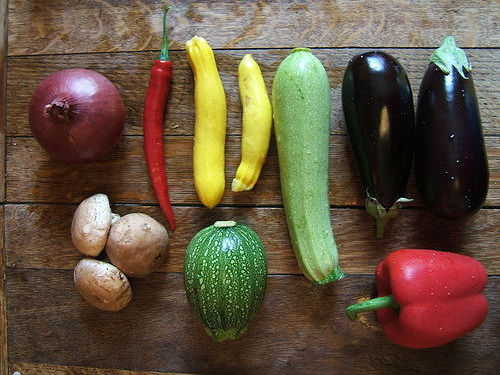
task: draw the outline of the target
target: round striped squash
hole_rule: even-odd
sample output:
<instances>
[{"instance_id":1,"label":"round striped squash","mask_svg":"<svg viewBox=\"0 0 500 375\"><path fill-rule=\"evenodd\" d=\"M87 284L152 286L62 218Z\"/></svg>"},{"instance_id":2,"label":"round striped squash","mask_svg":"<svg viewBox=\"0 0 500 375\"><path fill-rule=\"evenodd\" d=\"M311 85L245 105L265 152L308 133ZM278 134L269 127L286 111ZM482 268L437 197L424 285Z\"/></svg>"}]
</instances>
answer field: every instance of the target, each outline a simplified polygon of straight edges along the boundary
<instances>
[{"instance_id":1,"label":"round striped squash","mask_svg":"<svg viewBox=\"0 0 500 375\"><path fill-rule=\"evenodd\" d=\"M265 293L267 270L267 261L264 247L258 235L250 227L231 221L219 221L214 224L199 231L192 239L186 251L184 269L184 285L189 304L203 323L208 334L216 341L222 341L228 339L238 339L241 333L245 332L250 321L259 309Z\"/></svg>"}]
</instances>

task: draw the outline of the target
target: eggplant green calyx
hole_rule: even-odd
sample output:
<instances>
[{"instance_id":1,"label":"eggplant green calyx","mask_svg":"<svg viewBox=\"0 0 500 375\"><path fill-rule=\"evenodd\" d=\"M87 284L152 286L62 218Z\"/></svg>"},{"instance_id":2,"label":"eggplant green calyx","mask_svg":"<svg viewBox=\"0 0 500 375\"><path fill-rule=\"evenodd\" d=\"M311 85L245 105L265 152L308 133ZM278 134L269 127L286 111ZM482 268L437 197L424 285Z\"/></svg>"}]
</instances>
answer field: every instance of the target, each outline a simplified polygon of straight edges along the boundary
<instances>
[{"instance_id":1,"label":"eggplant green calyx","mask_svg":"<svg viewBox=\"0 0 500 375\"><path fill-rule=\"evenodd\" d=\"M384 296L360 302L352 305L346 308L346 312L348 316L351 320L355 320L358 314L365 312L370 311L376 310L384 308L391 308L395 309L399 311L400 305L396 301L392 295Z\"/></svg>"},{"instance_id":2,"label":"eggplant green calyx","mask_svg":"<svg viewBox=\"0 0 500 375\"><path fill-rule=\"evenodd\" d=\"M457 48L454 36L448 36L443 39L441 46L435 50L430 59L430 61L440 68L443 73L447 75L451 72L454 66L459 73L464 79L468 79L463 71L470 72L472 68L468 61L467 57L464 51L458 47Z\"/></svg>"},{"instance_id":3,"label":"eggplant green calyx","mask_svg":"<svg viewBox=\"0 0 500 375\"><path fill-rule=\"evenodd\" d=\"M367 191L365 202L366 211L376 220L376 237L381 238L385 230L387 223L398 216L400 208L402 207L402 203L412 202L412 199L402 197L396 200L392 206L388 209L383 206L376 198L370 196L370 195Z\"/></svg>"}]
</instances>

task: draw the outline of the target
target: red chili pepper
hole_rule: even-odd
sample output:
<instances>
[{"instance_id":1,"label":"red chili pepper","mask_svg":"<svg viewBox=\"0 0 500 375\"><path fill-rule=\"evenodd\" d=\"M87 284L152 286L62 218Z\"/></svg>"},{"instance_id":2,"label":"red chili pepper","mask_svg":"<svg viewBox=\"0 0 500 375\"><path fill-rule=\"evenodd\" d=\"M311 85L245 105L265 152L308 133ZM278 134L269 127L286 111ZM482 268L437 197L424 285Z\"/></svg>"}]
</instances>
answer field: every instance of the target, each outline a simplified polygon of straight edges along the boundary
<instances>
[{"instance_id":1,"label":"red chili pepper","mask_svg":"<svg viewBox=\"0 0 500 375\"><path fill-rule=\"evenodd\" d=\"M454 253L416 249L402 249L389 254L376 268L376 284L379 297L347 307L347 314L353 320L358 313L375 309L377 316L383 327L384 333L391 343L412 348L429 348L443 345L473 330L480 325L487 315L488 305L483 292L488 279L486 270L478 261L470 257Z\"/></svg>"},{"instance_id":2,"label":"red chili pepper","mask_svg":"<svg viewBox=\"0 0 500 375\"><path fill-rule=\"evenodd\" d=\"M146 161L154 190L160 206L167 218L171 229L175 230L175 220L168 191L168 187L165 169L163 142L163 116L169 92L169 87L172 74L172 64L169 58L167 25L166 18L168 11L171 7L169 6L165 8L163 18L163 37L162 46L159 58L155 62L151 69L149 85L147 89L144 108L143 120L144 144Z\"/></svg>"}]
</instances>

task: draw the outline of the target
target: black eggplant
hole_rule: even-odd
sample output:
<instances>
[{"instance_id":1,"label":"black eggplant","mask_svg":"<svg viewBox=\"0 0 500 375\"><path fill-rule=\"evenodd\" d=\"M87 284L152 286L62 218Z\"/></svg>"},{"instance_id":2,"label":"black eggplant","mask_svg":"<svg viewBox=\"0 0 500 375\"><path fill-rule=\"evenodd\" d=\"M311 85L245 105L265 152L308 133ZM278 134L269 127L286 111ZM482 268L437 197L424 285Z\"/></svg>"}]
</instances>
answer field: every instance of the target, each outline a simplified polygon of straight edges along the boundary
<instances>
[{"instance_id":1,"label":"black eggplant","mask_svg":"<svg viewBox=\"0 0 500 375\"><path fill-rule=\"evenodd\" d=\"M430 63L421 83L417 105L416 127L415 173L418 192L425 206L432 212L440 216L457 219L466 217L478 211L483 204L488 191L489 173L479 109L471 71L465 52L456 46L454 37L447 37L431 57Z\"/></svg>"},{"instance_id":2,"label":"black eggplant","mask_svg":"<svg viewBox=\"0 0 500 375\"><path fill-rule=\"evenodd\" d=\"M345 72L342 88L342 100L345 120L350 143L366 196L365 204L367 212L377 221L377 237L381 236L388 221L397 216L401 203L411 200L404 198L413 160L415 127L415 114L411 87L405 71L398 61L388 54L380 51L372 51L355 56L349 63Z\"/></svg>"}]
</instances>

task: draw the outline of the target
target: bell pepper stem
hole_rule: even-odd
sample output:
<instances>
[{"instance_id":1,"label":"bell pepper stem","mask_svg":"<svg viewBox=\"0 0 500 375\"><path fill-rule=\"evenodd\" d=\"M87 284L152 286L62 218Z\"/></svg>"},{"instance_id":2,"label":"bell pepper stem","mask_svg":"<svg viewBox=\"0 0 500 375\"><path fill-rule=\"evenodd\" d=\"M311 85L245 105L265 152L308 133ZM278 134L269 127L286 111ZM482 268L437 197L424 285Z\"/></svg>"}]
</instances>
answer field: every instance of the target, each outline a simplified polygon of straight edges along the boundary
<instances>
[{"instance_id":1,"label":"bell pepper stem","mask_svg":"<svg viewBox=\"0 0 500 375\"><path fill-rule=\"evenodd\" d=\"M348 316L351 320L355 320L358 314L364 312L376 310L384 308L390 308L399 309L399 305L391 294L386 296L380 297L360 302L347 307L346 312Z\"/></svg>"}]
</instances>

